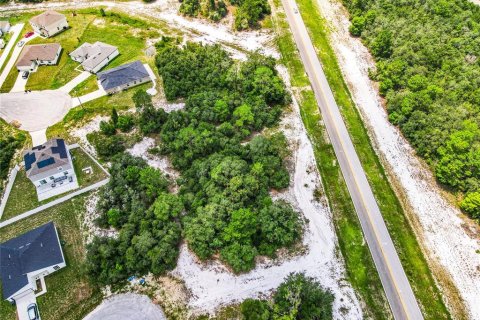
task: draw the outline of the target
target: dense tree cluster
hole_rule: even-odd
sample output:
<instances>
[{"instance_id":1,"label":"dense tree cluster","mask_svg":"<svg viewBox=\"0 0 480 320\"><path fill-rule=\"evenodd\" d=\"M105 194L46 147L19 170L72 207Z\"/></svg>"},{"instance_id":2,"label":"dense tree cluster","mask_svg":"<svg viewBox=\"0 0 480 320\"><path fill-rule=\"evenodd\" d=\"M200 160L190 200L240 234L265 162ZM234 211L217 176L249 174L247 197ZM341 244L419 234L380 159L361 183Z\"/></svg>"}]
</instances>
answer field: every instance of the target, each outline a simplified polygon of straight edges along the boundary
<instances>
[{"instance_id":1,"label":"dense tree cluster","mask_svg":"<svg viewBox=\"0 0 480 320\"><path fill-rule=\"evenodd\" d=\"M324 289L319 283L312 278L301 274L290 274L278 288L273 297L273 301L250 299L245 300L241 305L241 309L242 315L245 320L271 320L275 319L294 320L329 320L333 318L332 311L332 306L334 298L333 294L329 291Z\"/></svg>"},{"instance_id":2,"label":"dense tree cluster","mask_svg":"<svg viewBox=\"0 0 480 320\"><path fill-rule=\"evenodd\" d=\"M231 0L230 4L238 7L235 13L234 29L241 30L259 27L259 22L267 15L271 13L271 10L267 0ZM182 14L194 17L200 15L208 18L214 21L218 21L227 15L227 8L226 3L222 0L182 0L182 2L179 10Z\"/></svg>"},{"instance_id":3,"label":"dense tree cluster","mask_svg":"<svg viewBox=\"0 0 480 320\"><path fill-rule=\"evenodd\" d=\"M26 138L23 133L20 133L16 135L9 135L0 137L0 191L2 191L3 181L7 178L12 160L17 150L18 149L23 146Z\"/></svg>"},{"instance_id":4,"label":"dense tree cluster","mask_svg":"<svg viewBox=\"0 0 480 320\"><path fill-rule=\"evenodd\" d=\"M300 237L302 229L298 214L286 203L281 201L273 202L269 195L268 190L286 188L289 183L289 175L283 163L287 148L284 135L274 135L268 138L261 135L255 135L246 143L241 143L255 132L277 123L283 106L289 102L289 97L281 80L276 73L273 60L254 53L245 63L236 63L218 46L205 46L189 43L185 47L165 46L157 56L157 66L164 82L165 93L168 99L185 98L185 110L171 112L159 130L162 143L159 148L162 153L169 155L174 166L181 171L180 190L188 214L184 219L184 232L190 248L202 259L207 259L218 253L222 259L237 272L249 270L254 266L254 259L258 254L273 255L278 248L292 246Z\"/></svg>"},{"instance_id":5,"label":"dense tree cluster","mask_svg":"<svg viewBox=\"0 0 480 320\"><path fill-rule=\"evenodd\" d=\"M223 0L202 0L204 1L196 0L182 0L179 11L183 14L194 17L200 15L207 18L211 19L213 21L218 21L227 15L227 6Z\"/></svg>"},{"instance_id":6,"label":"dense tree cluster","mask_svg":"<svg viewBox=\"0 0 480 320\"><path fill-rule=\"evenodd\" d=\"M113 157L110 170L111 178L106 188L102 189L98 206L100 212L99 225L103 227L113 227L119 230L119 238L96 237L88 247L87 270L94 279L102 284L112 284L123 281L130 275L142 275L146 273L161 274L175 267L179 251L178 247L181 239L180 215L184 209L180 198L167 192L168 182L161 172L148 166L143 159L124 154Z\"/></svg>"},{"instance_id":7,"label":"dense tree cluster","mask_svg":"<svg viewBox=\"0 0 480 320\"><path fill-rule=\"evenodd\" d=\"M131 115L121 115L119 116L115 108L112 108L111 117L109 121L100 121L100 131L94 132L87 134L87 138L94 146L98 154L102 159L106 160L122 152L126 149L126 143L124 138L122 135L116 134L120 131L125 133L131 131L135 124L135 118Z\"/></svg>"},{"instance_id":8,"label":"dense tree cluster","mask_svg":"<svg viewBox=\"0 0 480 320\"><path fill-rule=\"evenodd\" d=\"M119 230L119 238L96 238L88 249L87 270L99 283L108 284L120 282L130 275L151 272L158 274L175 267L182 230L190 248L200 259L208 259L217 255L237 273L253 269L256 255L274 256L278 248L293 246L302 236L302 222L299 216L286 201L272 201L268 191L288 187L289 175L283 161L288 154L287 142L282 134L261 135L257 133L267 126L274 126L278 121L282 109L290 100L283 83L275 71L273 59L254 54L244 63L236 63L218 46L205 46L189 43L181 49L166 38L157 47L160 51L155 61L164 82L165 96L171 100L180 98L185 100L185 110L169 112L154 107L150 96L143 89L136 92L132 97L138 112L135 120L125 122L137 124L141 133L152 135L158 134L161 142L155 149L160 153L168 155L181 174L177 182L180 186L179 195L167 193L167 181L160 172L146 165L145 161L122 153L125 147L121 142L107 146L118 134L122 117L113 108L110 120L100 123L100 131L89 137L102 157L111 160L111 180L101 194L98 206L101 215L98 222L101 227L112 227Z\"/></svg>"},{"instance_id":9,"label":"dense tree cluster","mask_svg":"<svg viewBox=\"0 0 480 320\"><path fill-rule=\"evenodd\" d=\"M465 203L460 206L478 219L480 208L477 201L473 201L480 190L480 132L478 128L480 121L480 60L478 56L480 52L480 8L467 0L440 1L436 0L415 1L377 0L343 0L352 15L351 34L362 38L377 60L377 70L371 76L379 82L381 94L386 98L390 120L399 126L420 155L424 157L434 168L439 181L457 191L466 192Z\"/></svg>"},{"instance_id":10,"label":"dense tree cluster","mask_svg":"<svg viewBox=\"0 0 480 320\"><path fill-rule=\"evenodd\" d=\"M243 30L251 28L255 28L259 27L259 23L265 16L270 14L271 10L267 0L235 0L231 3L238 6L235 16L234 27L237 30Z\"/></svg>"}]
</instances>

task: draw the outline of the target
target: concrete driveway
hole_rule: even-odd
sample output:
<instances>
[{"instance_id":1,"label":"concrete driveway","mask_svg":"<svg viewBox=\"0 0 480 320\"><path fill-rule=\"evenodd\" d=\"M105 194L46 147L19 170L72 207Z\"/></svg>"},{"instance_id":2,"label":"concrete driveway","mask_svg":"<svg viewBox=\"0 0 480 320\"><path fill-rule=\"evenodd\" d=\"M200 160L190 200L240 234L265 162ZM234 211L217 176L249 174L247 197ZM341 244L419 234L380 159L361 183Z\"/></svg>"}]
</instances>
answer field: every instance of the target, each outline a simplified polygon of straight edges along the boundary
<instances>
[{"instance_id":1,"label":"concrete driveway","mask_svg":"<svg viewBox=\"0 0 480 320\"><path fill-rule=\"evenodd\" d=\"M29 305L33 303L36 303L36 299L35 295L32 290L30 292L26 294L20 298L16 299L17 315L18 320L29 320L28 314L27 311ZM40 313L40 310L37 311Z\"/></svg>"},{"instance_id":2,"label":"concrete driveway","mask_svg":"<svg viewBox=\"0 0 480 320\"><path fill-rule=\"evenodd\" d=\"M8 75L11 69L14 65L17 60L17 59L26 43L34 39L39 36L37 35L39 34L35 34L30 37L25 39L25 38L20 39L25 42L25 44L21 47L15 46L12 52L12 54L5 67L0 75L0 87L2 86Z\"/></svg>"},{"instance_id":3,"label":"concrete driveway","mask_svg":"<svg viewBox=\"0 0 480 320\"><path fill-rule=\"evenodd\" d=\"M15 120L21 124L20 128L27 131L38 131L46 128L62 120L69 110L71 106L72 100L70 96L66 93L58 90L46 90L44 91L34 91L29 93L19 92L15 92L0 94L0 116L9 123Z\"/></svg>"},{"instance_id":4,"label":"concrete driveway","mask_svg":"<svg viewBox=\"0 0 480 320\"><path fill-rule=\"evenodd\" d=\"M160 307L152 302L146 295L142 295L130 293L125 294L121 294L113 296L104 301L93 311L82 320L166 320L166 317Z\"/></svg>"},{"instance_id":5,"label":"concrete driveway","mask_svg":"<svg viewBox=\"0 0 480 320\"><path fill-rule=\"evenodd\" d=\"M24 72L19 72L16 80L15 83L10 92L24 92L28 80L28 76L26 80L22 78L22 73Z\"/></svg>"}]
</instances>

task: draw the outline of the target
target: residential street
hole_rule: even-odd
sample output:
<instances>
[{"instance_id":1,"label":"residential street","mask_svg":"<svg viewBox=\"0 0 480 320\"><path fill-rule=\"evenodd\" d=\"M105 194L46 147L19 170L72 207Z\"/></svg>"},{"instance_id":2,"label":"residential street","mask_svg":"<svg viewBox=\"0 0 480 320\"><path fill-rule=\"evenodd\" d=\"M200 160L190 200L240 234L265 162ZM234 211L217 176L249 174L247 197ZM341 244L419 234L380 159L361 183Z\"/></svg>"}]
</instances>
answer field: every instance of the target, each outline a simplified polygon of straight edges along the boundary
<instances>
[{"instance_id":1,"label":"residential street","mask_svg":"<svg viewBox=\"0 0 480 320\"><path fill-rule=\"evenodd\" d=\"M130 293L115 295L105 300L93 311L84 318L84 320L165 320L166 318L159 306L154 304L148 297L148 296Z\"/></svg>"},{"instance_id":2,"label":"residential street","mask_svg":"<svg viewBox=\"0 0 480 320\"><path fill-rule=\"evenodd\" d=\"M336 154L338 161L358 215L367 242L392 310L395 319L424 319L404 271L379 209L341 115L325 76L308 33L294 1L290 0L282 0L289 24L316 97L325 125Z\"/></svg>"},{"instance_id":3,"label":"residential street","mask_svg":"<svg viewBox=\"0 0 480 320\"><path fill-rule=\"evenodd\" d=\"M9 123L13 121L19 121L21 129L28 131L37 131L48 127L62 120L71 107L72 99L68 94L57 90L45 90L43 91L33 91L28 93L20 92L13 92L0 94L0 116Z\"/></svg>"}]
</instances>

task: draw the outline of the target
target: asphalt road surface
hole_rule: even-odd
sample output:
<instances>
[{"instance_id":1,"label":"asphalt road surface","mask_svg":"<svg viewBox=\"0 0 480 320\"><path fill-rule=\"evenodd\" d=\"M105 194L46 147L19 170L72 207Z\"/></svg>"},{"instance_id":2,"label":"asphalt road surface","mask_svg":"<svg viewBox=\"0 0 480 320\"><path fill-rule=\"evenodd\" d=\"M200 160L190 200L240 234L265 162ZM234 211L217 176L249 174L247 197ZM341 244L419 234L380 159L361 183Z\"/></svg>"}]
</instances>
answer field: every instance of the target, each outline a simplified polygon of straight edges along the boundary
<instances>
[{"instance_id":1,"label":"asphalt road surface","mask_svg":"<svg viewBox=\"0 0 480 320\"><path fill-rule=\"evenodd\" d=\"M112 296L101 303L97 308L84 318L84 320L167 320L163 312L159 306L154 304L146 295L142 295L129 293Z\"/></svg>"},{"instance_id":2,"label":"asphalt road surface","mask_svg":"<svg viewBox=\"0 0 480 320\"><path fill-rule=\"evenodd\" d=\"M323 71L312 43L295 2L291 0L282 0L283 6L298 49L308 75L328 133L362 227L364 235L370 250L393 314L396 320L405 319L417 320L424 319L404 271L377 204L351 140Z\"/></svg>"}]
</instances>

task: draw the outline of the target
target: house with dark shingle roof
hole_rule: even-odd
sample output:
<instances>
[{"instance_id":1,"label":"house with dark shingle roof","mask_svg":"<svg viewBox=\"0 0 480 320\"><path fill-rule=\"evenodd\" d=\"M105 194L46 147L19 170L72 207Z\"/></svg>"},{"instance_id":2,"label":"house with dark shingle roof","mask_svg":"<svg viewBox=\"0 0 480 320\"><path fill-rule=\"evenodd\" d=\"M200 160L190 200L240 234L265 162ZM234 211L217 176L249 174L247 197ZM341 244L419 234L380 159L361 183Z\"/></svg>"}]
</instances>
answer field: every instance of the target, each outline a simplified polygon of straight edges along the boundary
<instances>
[{"instance_id":1,"label":"house with dark shingle roof","mask_svg":"<svg viewBox=\"0 0 480 320\"><path fill-rule=\"evenodd\" d=\"M68 29L69 26L67 21L65 15L52 10L48 10L30 19L30 23L35 33L36 33L43 37L51 37L56 34Z\"/></svg>"},{"instance_id":2,"label":"house with dark shingle roof","mask_svg":"<svg viewBox=\"0 0 480 320\"><path fill-rule=\"evenodd\" d=\"M50 222L46 224L0 244L0 276L2 284L3 298L11 302L15 301L16 297L20 297L29 292L33 292L37 290L37 279L44 286L44 277L66 266L65 260L57 231L53 222ZM42 293L46 291L43 287Z\"/></svg>"},{"instance_id":3,"label":"house with dark shingle roof","mask_svg":"<svg viewBox=\"0 0 480 320\"><path fill-rule=\"evenodd\" d=\"M31 181L35 185L39 201L43 200L56 195L78 188L77 180L71 156L64 139L52 139L41 145L33 147L33 148L24 152L24 162L26 174Z\"/></svg>"},{"instance_id":4,"label":"house with dark shingle roof","mask_svg":"<svg viewBox=\"0 0 480 320\"><path fill-rule=\"evenodd\" d=\"M145 67L141 62L137 60L137 61L130 63L98 73L97 76L99 82L103 89L108 93L112 93L121 91L126 89L130 87L136 86L149 81L152 81L149 73Z\"/></svg>"}]
</instances>

